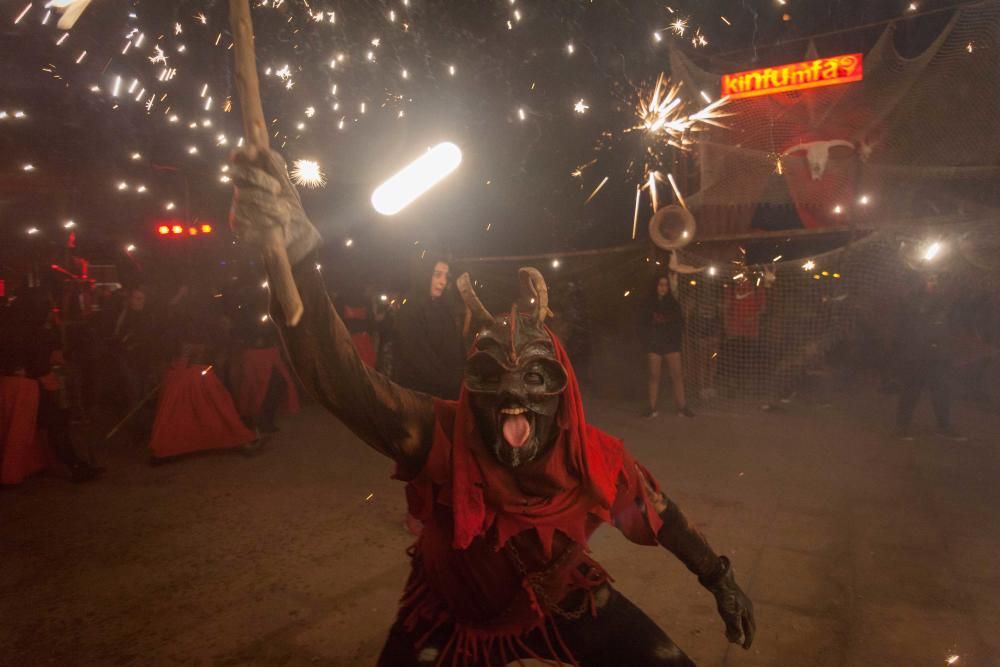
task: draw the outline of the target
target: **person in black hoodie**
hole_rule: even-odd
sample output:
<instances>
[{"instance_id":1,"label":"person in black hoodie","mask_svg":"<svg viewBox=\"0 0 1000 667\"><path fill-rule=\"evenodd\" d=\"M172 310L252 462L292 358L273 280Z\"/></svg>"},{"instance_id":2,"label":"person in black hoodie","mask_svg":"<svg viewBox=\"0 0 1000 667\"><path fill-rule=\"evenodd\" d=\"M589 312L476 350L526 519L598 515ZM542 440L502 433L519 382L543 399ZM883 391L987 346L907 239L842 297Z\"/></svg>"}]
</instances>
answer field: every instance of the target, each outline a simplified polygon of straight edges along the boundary
<instances>
[{"instance_id":1,"label":"person in black hoodie","mask_svg":"<svg viewBox=\"0 0 1000 667\"><path fill-rule=\"evenodd\" d=\"M404 387L450 400L457 400L463 379L465 355L462 333L445 294L449 281L449 263L442 258L433 262L428 282L417 280L409 296L399 310L395 330L393 379Z\"/></svg>"},{"instance_id":2,"label":"person in black hoodie","mask_svg":"<svg viewBox=\"0 0 1000 667\"><path fill-rule=\"evenodd\" d=\"M648 396L649 404L644 416L650 418L658 416L657 405L664 359L670 375L676 407L679 415L693 418L694 414L687 406L683 375L681 353L684 324L683 314L680 304L672 294L668 276L661 276L656 279L655 292L647 302L640 307L638 330L640 341L648 360L649 373Z\"/></svg>"},{"instance_id":3,"label":"person in black hoodie","mask_svg":"<svg viewBox=\"0 0 1000 667\"><path fill-rule=\"evenodd\" d=\"M937 274L929 274L923 278L920 286L903 305L897 325L897 359L900 384L900 392L897 410L897 433L902 440L913 440L911 425L915 410L925 387L929 390L939 435L955 441L963 441L968 439L953 428L950 412L951 403L950 378L954 353L953 303L941 289Z\"/></svg>"}]
</instances>

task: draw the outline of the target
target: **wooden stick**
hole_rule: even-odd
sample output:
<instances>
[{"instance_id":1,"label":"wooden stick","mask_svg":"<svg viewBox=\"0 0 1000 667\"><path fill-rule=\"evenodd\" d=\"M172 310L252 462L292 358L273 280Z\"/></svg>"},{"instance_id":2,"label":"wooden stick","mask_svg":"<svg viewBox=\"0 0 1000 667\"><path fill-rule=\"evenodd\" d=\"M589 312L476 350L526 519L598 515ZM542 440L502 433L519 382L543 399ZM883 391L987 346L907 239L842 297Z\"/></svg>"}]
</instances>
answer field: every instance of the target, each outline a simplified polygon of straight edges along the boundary
<instances>
[{"instance_id":1,"label":"wooden stick","mask_svg":"<svg viewBox=\"0 0 1000 667\"><path fill-rule=\"evenodd\" d=\"M236 84L241 109L246 140L251 149L262 151L268 149L269 144L260 93L256 63L253 30L249 0L229 0L230 19L234 43ZM284 243L284 229L274 228L262 248L263 259L272 288L283 310L288 326L295 327L300 320L303 312L302 300L295 285Z\"/></svg>"}]
</instances>

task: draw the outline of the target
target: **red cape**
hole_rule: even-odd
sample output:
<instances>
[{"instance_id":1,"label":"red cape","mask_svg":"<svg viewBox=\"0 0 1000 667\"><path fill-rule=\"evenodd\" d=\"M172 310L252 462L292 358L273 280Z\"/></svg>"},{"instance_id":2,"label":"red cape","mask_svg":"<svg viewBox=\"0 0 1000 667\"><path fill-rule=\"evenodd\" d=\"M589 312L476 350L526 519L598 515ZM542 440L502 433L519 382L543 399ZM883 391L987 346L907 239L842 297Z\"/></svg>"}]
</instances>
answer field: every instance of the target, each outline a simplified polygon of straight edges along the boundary
<instances>
[{"instance_id":1,"label":"red cape","mask_svg":"<svg viewBox=\"0 0 1000 667\"><path fill-rule=\"evenodd\" d=\"M231 397L210 366L192 365L181 368L172 368L167 371L160 393L150 446L153 456L158 458L174 456L198 451L239 447L251 443L256 437L255 433L244 426L238 415Z\"/></svg>"},{"instance_id":2,"label":"red cape","mask_svg":"<svg viewBox=\"0 0 1000 667\"><path fill-rule=\"evenodd\" d=\"M437 401L434 442L425 466L415 474L399 469L396 477L407 480L408 511L425 524L414 548L413 572L401 605L401 615L411 630L428 623L433 627L449 624L454 628L450 650L456 663L493 648L508 649L513 656L518 638L534 629L551 634L551 610L545 600L559 602L573 589L592 590L610 578L587 554L586 541L602 522L613 522L632 542L654 545L661 521L638 474L641 469L619 440L586 423L577 381L568 357L554 335L555 354L567 371L568 381L557 416L559 432L552 448L540 459L513 470L497 462L477 433L468 393L463 389L458 401ZM585 576L581 571L582 564L591 568ZM564 646L562 654L573 663Z\"/></svg>"}]
</instances>

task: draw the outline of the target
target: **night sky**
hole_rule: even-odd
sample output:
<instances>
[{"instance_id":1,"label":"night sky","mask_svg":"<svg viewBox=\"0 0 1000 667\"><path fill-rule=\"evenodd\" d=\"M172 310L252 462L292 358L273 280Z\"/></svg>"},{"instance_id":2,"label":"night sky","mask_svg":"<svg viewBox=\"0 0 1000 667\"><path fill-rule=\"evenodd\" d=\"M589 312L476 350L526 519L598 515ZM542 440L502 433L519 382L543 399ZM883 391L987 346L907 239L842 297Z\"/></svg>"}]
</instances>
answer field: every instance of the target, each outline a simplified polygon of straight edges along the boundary
<instances>
[{"instance_id":1,"label":"night sky","mask_svg":"<svg viewBox=\"0 0 1000 667\"><path fill-rule=\"evenodd\" d=\"M593 248L622 244L630 240L636 164L643 162L642 142L622 131L635 124L634 102L668 66L668 47L685 51L703 67L724 72L801 60L812 35L820 56L867 50L892 18L900 18L896 44L902 53L917 53L937 33L955 2L919 2L916 19L905 1L757 0L666 3L616 0L395 0L388 2L285 1L254 9L260 70L265 111L275 133L271 142L289 158L319 160L329 180L325 188L305 192L306 208L330 244L353 238L356 252L395 258L425 248L462 255L493 255ZM59 236L63 220L76 220L80 246L97 254L112 255L128 242L159 255L169 240L155 238L155 221L188 214L223 227L231 191L220 170L242 130L237 100L226 114L225 99L235 96L226 1L95 0L61 46L54 16L43 26L44 2L38 2L15 24L28 0L3 2L0 38L0 108L9 114L0 124L0 233L9 249L34 225L51 240ZM464 165L447 181L394 219L379 218L367 201L374 186L428 147L446 139L463 148ZM177 74L166 83L157 80L165 64L150 61L158 44ZM692 110L704 105L693 90L683 93ZM599 161L577 178L571 172L597 157ZM608 183L588 204L586 199L605 176ZM287 63L292 85L275 74ZM573 110L578 99L588 107L582 115ZM683 37L671 26L684 20ZM670 164L648 165L669 172Z\"/></svg>"}]
</instances>

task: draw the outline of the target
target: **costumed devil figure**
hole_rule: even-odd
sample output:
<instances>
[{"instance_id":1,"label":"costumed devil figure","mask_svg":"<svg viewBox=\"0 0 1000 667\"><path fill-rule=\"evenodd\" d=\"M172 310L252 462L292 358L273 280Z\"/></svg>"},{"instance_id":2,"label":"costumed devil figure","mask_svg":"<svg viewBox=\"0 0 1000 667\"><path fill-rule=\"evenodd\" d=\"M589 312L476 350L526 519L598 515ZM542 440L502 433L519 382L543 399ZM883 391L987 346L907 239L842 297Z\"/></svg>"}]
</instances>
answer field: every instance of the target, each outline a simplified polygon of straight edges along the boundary
<instances>
[{"instance_id":1,"label":"costumed devil figure","mask_svg":"<svg viewBox=\"0 0 1000 667\"><path fill-rule=\"evenodd\" d=\"M396 478L405 481L409 512L424 524L410 551L412 570L378 665L501 665L527 658L568 665L689 665L694 664L650 618L610 585L611 578L588 553L587 539L603 522L611 523L635 543L662 546L681 560L715 598L729 640L749 648L755 629L751 602L736 584L729 559L715 554L645 468L614 438L586 423L574 371L560 342L543 323L549 314L546 286L536 269L522 269L520 275L530 308L493 317L475 296L467 275L458 280L459 289L478 326L458 401L448 401L402 388L363 364L344 325L331 306L312 254L321 238L307 218L279 154L269 151L236 154L236 192L230 219L243 242L261 244L272 226L281 225L305 313L296 327L282 326L281 334L298 376L317 399L368 445L397 462ZM276 302L272 304L273 320L286 322Z\"/></svg>"}]
</instances>

